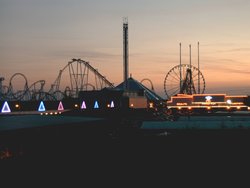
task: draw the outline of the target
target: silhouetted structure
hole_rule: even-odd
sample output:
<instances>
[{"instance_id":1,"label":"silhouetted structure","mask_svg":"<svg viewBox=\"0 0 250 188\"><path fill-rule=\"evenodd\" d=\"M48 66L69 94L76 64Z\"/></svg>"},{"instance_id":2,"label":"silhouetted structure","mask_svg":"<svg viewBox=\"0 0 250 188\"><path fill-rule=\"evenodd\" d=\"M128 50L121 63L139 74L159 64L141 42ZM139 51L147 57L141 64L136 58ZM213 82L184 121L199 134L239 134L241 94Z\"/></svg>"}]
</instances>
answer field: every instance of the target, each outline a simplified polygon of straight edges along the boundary
<instances>
[{"instance_id":1,"label":"silhouetted structure","mask_svg":"<svg viewBox=\"0 0 250 188\"><path fill-rule=\"evenodd\" d=\"M124 74L124 89L127 90L127 85L126 80L127 82L129 72L128 69L128 19L126 18L124 18L123 27L123 52Z\"/></svg>"}]
</instances>

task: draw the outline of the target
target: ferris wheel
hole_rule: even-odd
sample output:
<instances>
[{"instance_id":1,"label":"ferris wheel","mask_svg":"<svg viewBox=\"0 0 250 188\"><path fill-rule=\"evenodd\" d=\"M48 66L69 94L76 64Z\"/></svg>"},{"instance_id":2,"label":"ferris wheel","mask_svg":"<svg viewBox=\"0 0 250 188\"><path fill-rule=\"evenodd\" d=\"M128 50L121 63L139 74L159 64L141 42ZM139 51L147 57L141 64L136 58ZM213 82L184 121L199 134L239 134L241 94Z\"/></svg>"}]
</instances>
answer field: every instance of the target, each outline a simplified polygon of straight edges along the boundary
<instances>
[{"instance_id":1,"label":"ferris wheel","mask_svg":"<svg viewBox=\"0 0 250 188\"><path fill-rule=\"evenodd\" d=\"M203 75L199 69L191 65L187 64L181 64L183 65L178 65L172 68L167 74L164 80L164 91L168 98L170 98L175 95L179 93L182 94L191 94L204 93L205 89L205 79Z\"/></svg>"}]
</instances>

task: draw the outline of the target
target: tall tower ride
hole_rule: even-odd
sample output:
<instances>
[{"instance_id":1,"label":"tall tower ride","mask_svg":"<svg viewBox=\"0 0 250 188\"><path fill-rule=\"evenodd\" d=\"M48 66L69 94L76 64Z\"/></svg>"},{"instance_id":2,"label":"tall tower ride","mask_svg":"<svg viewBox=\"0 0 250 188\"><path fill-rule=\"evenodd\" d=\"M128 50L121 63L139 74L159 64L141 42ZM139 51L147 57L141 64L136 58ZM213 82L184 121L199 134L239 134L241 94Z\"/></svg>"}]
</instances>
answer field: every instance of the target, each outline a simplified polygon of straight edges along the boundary
<instances>
[{"instance_id":1,"label":"tall tower ride","mask_svg":"<svg viewBox=\"0 0 250 188\"><path fill-rule=\"evenodd\" d=\"M123 66L124 70L124 90L128 90L128 85L127 81L129 72L128 69L128 20L129 19L125 18L123 20L123 62L124 68Z\"/></svg>"}]
</instances>

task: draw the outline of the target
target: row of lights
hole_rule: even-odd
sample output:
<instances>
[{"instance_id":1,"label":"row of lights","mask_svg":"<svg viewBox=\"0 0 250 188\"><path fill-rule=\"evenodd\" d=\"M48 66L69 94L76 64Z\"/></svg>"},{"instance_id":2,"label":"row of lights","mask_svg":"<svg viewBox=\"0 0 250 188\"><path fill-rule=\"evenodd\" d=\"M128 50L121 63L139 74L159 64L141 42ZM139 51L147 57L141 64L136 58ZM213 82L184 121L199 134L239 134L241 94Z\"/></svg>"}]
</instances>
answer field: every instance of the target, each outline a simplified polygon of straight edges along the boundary
<instances>
[{"instance_id":1,"label":"row of lights","mask_svg":"<svg viewBox=\"0 0 250 188\"><path fill-rule=\"evenodd\" d=\"M211 110L213 108L209 106L205 108L208 110ZM225 108L229 110L232 108L229 106L228 106ZM239 106L235 108L238 110L239 110L242 108ZM188 107L188 110L192 110L192 107ZM183 109L181 108L183 107L178 107L179 110ZM250 107L248 107L248 110L250 110Z\"/></svg>"},{"instance_id":2,"label":"row of lights","mask_svg":"<svg viewBox=\"0 0 250 188\"><path fill-rule=\"evenodd\" d=\"M44 113L40 113L40 115L58 115L62 113L60 112L52 112L48 113L50 112L46 112Z\"/></svg>"}]
</instances>

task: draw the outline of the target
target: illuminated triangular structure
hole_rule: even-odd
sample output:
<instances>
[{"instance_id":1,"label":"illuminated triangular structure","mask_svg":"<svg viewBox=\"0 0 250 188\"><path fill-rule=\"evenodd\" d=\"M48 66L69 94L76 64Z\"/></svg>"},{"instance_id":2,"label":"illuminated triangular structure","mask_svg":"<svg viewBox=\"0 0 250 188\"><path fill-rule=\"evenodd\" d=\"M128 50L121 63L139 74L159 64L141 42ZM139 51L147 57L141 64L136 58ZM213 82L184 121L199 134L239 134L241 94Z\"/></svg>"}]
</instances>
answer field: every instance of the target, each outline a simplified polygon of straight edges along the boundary
<instances>
[{"instance_id":1,"label":"illuminated triangular structure","mask_svg":"<svg viewBox=\"0 0 250 188\"><path fill-rule=\"evenodd\" d=\"M110 108L114 108L114 103L115 102L111 101Z\"/></svg>"},{"instance_id":2,"label":"illuminated triangular structure","mask_svg":"<svg viewBox=\"0 0 250 188\"><path fill-rule=\"evenodd\" d=\"M43 101L41 101L39 106L38 111L41 112L46 110L44 105Z\"/></svg>"},{"instance_id":3,"label":"illuminated triangular structure","mask_svg":"<svg viewBox=\"0 0 250 188\"><path fill-rule=\"evenodd\" d=\"M8 101L5 101L1 111L3 113L7 113L11 112L10 108L7 102Z\"/></svg>"},{"instance_id":4,"label":"illuminated triangular structure","mask_svg":"<svg viewBox=\"0 0 250 188\"><path fill-rule=\"evenodd\" d=\"M85 101L83 101L81 107L81 109L86 109L86 105Z\"/></svg>"},{"instance_id":5,"label":"illuminated triangular structure","mask_svg":"<svg viewBox=\"0 0 250 188\"><path fill-rule=\"evenodd\" d=\"M99 108L98 102L96 100L94 106L95 109Z\"/></svg>"},{"instance_id":6,"label":"illuminated triangular structure","mask_svg":"<svg viewBox=\"0 0 250 188\"><path fill-rule=\"evenodd\" d=\"M58 111L63 111L64 109L62 102L60 101L59 105L58 106Z\"/></svg>"}]
</instances>

